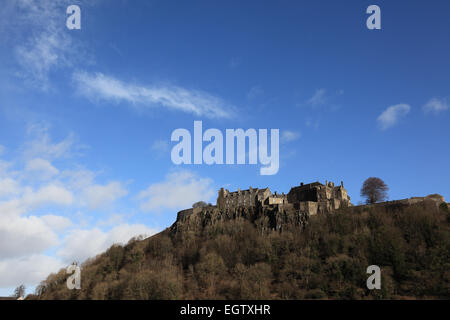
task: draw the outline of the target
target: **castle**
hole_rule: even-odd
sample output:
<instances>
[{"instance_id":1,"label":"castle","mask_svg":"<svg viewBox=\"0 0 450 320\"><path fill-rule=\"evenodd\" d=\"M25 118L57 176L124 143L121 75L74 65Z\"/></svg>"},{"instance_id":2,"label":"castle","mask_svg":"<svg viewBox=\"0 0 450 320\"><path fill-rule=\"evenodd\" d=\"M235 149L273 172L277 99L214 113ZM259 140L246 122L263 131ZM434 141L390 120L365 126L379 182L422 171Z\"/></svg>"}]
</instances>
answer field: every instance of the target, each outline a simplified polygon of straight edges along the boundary
<instances>
[{"instance_id":1,"label":"castle","mask_svg":"<svg viewBox=\"0 0 450 320\"><path fill-rule=\"evenodd\" d=\"M280 209L292 209L312 215L320 213L329 213L342 207L346 207L351 206L350 199L342 183L336 187L334 183L326 181L325 185L318 182L307 184L302 183L298 186L292 188L287 195L284 194L272 193L269 188L261 189L251 187L246 190L239 190L234 192L230 192L222 187L219 191L217 201L217 208L222 211L231 211L241 207L277 207Z\"/></svg>"},{"instance_id":2,"label":"castle","mask_svg":"<svg viewBox=\"0 0 450 320\"><path fill-rule=\"evenodd\" d=\"M280 231L294 227L305 226L310 216L332 213L341 208L359 211L376 206L385 207L400 207L413 205L430 204L440 207L445 203L445 207L450 206L441 195L435 194L424 197L420 197L363 205L353 206L342 181L337 187L333 182L326 181L325 184L315 182L307 184L301 183L297 186L291 188L287 194L272 193L269 188L252 188L231 192L223 188L218 191L217 205L209 205L197 206L177 212L177 221L170 227L171 232L176 233L183 230L188 231L199 230L208 225L213 225L223 220L234 219L241 217L250 221L256 221L263 230L275 230Z\"/></svg>"}]
</instances>

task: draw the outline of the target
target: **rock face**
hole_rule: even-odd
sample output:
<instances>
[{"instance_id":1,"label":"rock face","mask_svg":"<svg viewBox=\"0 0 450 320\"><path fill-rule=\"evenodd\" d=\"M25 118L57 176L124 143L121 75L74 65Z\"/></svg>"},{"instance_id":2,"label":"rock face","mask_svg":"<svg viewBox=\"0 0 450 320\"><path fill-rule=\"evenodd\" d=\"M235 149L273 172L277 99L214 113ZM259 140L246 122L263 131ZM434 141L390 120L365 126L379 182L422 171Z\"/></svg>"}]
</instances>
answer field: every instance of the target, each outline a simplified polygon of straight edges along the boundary
<instances>
[{"instance_id":1,"label":"rock face","mask_svg":"<svg viewBox=\"0 0 450 320\"><path fill-rule=\"evenodd\" d=\"M200 231L208 226L234 219L244 219L256 225L264 231L274 230L281 231L287 228L295 228L304 227L310 216L318 214L325 214L332 213L341 208L351 206L350 199L341 181L341 186L335 187L334 183L326 181L325 185L318 182L307 184L301 183L298 187L293 187L287 195L283 194L272 193L269 188L260 189L251 187L247 190L239 190L231 192L223 188L219 189L216 206L195 206L195 208L184 210L178 213L176 222L170 228L171 232L176 233L183 231Z\"/></svg>"},{"instance_id":2,"label":"rock face","mask_svg":"<svg viewBox=\"0 0 450 320\"><path fill-rule=\"evenodd\" d=\"M271 207L267 206L241 207L231 210L221 211L215 206L188 209L178 212L176 221L170 228L170 232L173 233L192 231L198 232L205 229L208 226L219 224L225 221L240 219L244 219L254 224L263 231L267 231L274 230L281 231L287 228L303 228L306 224L309 218L309 213L296 209L292 206L285 207L283 206L275 206Z\"/></svg>"}]
</instances>

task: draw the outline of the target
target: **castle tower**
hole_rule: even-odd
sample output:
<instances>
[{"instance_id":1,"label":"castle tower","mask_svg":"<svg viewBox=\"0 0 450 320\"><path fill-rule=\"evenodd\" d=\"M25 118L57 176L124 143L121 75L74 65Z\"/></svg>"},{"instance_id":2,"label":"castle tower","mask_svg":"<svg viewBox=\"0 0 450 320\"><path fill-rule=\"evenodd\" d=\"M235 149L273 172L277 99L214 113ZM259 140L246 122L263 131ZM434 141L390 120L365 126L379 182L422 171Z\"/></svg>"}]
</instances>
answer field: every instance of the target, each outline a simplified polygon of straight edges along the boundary
<instances>
[{"instance_id":1,"label":"castle tower","mask_svg":"<svg viewBox=\"0 0 450 320\"><path fill-rule=\"evenodd\" d=\"M221 210L225 209L225 205L226 191L223 187L219 190L218 195L218 197L216 203L217 207Z\"/></svg>"}]
</instances>

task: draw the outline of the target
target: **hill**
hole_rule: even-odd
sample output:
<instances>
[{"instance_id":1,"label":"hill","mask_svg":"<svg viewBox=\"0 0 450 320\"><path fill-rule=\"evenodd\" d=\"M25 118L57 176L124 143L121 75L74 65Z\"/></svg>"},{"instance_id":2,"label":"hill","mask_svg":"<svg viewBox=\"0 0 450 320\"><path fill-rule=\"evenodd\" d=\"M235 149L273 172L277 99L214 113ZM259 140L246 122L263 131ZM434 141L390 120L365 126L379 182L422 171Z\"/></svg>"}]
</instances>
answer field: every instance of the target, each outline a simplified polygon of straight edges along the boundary
<instances>
[{"instance_id":1,"label":"hill","mask_svg":"<svg viewBox=\"0 0 450 320\"><path fill-rule=\"evenodd\" d=\"M81 290L68 290L66 286L67 276L65 270L50 275L36 290L36 295L29 295L28 299L387 299L450 299L450 215L446 202L438 206L432 201L424 201L413 204L396 203L385 205L341 208L332 214L305 215L299 216L286 211L274 212L267 208L248 208L235 211L231 214L225 214L213 206L180 212L176 222L169 228L149 239L133 238L126 246L114 245L104 253L82 264ZM374 264L380 266L382 275L381 290L367 290L366 285L366 267Z\"/></svg>"}]
</instances>

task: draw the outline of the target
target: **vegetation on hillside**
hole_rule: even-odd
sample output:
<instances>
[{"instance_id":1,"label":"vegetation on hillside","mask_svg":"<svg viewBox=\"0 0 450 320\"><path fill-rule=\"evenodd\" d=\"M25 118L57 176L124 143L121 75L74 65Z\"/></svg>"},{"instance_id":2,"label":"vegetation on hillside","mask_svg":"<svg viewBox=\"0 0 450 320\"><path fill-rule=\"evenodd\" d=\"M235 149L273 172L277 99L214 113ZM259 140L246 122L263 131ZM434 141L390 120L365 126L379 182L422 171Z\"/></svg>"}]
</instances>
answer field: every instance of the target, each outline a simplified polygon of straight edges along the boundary
<instances>
[{"instance_id":1,"label":"vegetation on hillside","mask_svg":"<svg viewBox=\"0 0 450 320\"><path fill-rule=\"evenodd\" d=\"M81 290L68 290L66 286L67 273L63 270L49 276L36 290L36 294L27 297L37 299L371 299L450 298L450 212L445 204L438 208L433 204L425 203L408 207L370 207L362 209L344 209L335 214L314 216L303 230L293 228L289 231L266 233L246 220L237 219L208 226L201 230L172 234L168 230L145 240L133 239L125 246L115 245L99 256L82 264ZM381 290L367 290L367 267L374 264L380 266L382 275Z\"/></svg>"}]
</instances>

